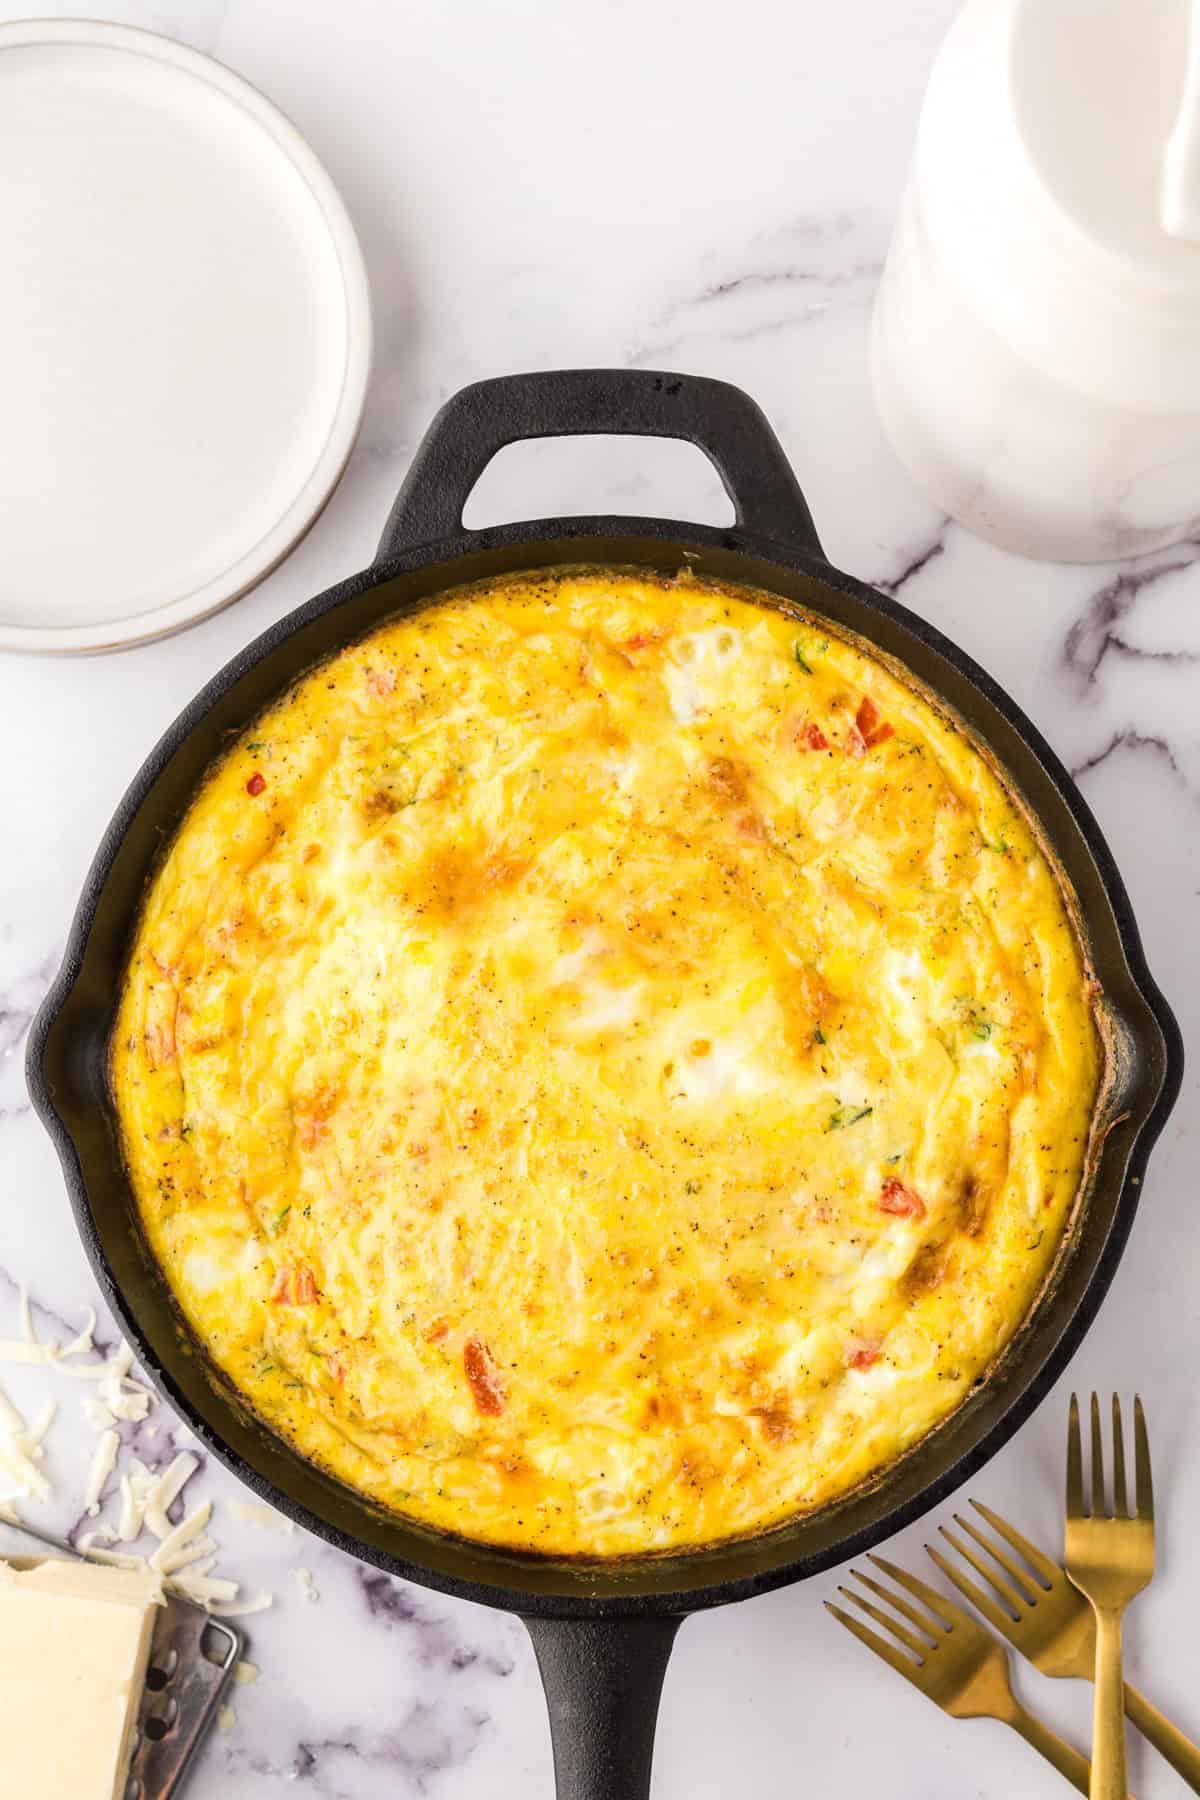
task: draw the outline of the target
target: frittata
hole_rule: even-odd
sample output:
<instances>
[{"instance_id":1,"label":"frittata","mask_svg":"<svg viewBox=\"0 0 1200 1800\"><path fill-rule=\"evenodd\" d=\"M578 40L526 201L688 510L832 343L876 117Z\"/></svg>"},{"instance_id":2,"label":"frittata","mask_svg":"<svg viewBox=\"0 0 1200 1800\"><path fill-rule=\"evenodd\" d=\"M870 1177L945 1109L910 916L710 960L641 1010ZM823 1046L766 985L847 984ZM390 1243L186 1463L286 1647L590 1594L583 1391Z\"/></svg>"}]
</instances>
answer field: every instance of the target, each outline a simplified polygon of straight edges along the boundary
<instances>
[{"instance_id":1,"label":"frittata","mask_svg":"<svg viewBox=\"0 0 1200 1800\"><path fill-rule=\"evenodd\" d=\"M196 1337L264 1422L347 1484L413 1520L470 1538L543 1553L613 1556L719 1541L824 1505L883 1469L945 1417L983 1377L1041 1289L1082 1191L1105 1061L1097 995L1066 894L1021 806L964 731L882 660L813 619L694 578L567 569L467 588L383 627L314 670L262 714L209 773L149 889L119 1003L110 1070L132 1185L148 1240Z\"/></svg>"}]
</instances>

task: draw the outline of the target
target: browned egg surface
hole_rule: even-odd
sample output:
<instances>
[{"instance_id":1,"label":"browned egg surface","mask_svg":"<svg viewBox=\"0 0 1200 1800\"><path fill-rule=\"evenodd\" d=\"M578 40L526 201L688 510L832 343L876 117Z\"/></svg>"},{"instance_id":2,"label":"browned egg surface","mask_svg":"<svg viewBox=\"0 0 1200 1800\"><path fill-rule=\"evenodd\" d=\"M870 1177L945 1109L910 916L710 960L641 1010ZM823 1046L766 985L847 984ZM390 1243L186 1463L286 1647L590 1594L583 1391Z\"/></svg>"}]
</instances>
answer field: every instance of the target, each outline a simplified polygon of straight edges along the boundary
<instances>
[{"instance_id":1,"label":"browned egg surface","mask_svg":"<svg viewBox=\"0 0 1200 1800\"><path fill-rule=\"evenodd\" d=\"M818 624L711 585L599 570L515 579L467 590L379 630L306 676L247 730L209 774L150 887L121 996L111 1067L131 1177L148 1239L196 1336L265 1422L346 1483L407 1516L474 1539L556 1553L643 1553L746 1534L830 1501L890 1463L954 1409L1025 1317L1048 1272L1081 1186L1103 1060L1093 990L1058 880L1018 804L965 734L876 658Z\"/></svg>"}]
</instances>

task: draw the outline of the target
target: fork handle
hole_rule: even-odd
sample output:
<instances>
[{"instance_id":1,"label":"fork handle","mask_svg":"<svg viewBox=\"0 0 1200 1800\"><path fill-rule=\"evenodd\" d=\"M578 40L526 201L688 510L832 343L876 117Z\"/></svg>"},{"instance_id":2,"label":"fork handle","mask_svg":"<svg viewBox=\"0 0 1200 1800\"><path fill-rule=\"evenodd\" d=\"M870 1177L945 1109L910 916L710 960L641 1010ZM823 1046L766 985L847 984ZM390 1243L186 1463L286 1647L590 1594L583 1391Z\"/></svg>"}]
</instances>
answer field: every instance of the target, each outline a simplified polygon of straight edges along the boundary
<instances>
[{"instance_id":1,"label":"fork handle","mask_svg":"<svg viewBox=\"0 0 1200 1800\"><path fill-rule=\"evenodd\" d=\"M1181 1777L1195 1792L1200 1793L1200 1748L1188 1738L1136 1689L1126 1683L1124 1694L1126 1716L1142 1734L1174 1768Z\"/></svg>"},{"instance_id":2,"label":"fork handle","mask_svg":"<svg viewBox=\"0 0 1200 1800\"><path fill-rule=\"evenodd\" d=\"M1086 1758L1020 1704L1015 1702L1013 1713L1005 1719L1033 1749L1037 1751L1086 1797L1090 1792L1090 1768Z\"/></svg>"},{"instance_id":3,"label":"fork handle","mask_svg":"<svg viewBox=\"0 0 1200 1800\"><path fill-rule=\"evenodd\" d=\"M1099 1607L1093 1602L1097 1628L1093 1738L1093 1762L1091 1800L1122 1800L1126 1793L1126 1773L1120 1611Z\"/></svg>"}]
</instances>

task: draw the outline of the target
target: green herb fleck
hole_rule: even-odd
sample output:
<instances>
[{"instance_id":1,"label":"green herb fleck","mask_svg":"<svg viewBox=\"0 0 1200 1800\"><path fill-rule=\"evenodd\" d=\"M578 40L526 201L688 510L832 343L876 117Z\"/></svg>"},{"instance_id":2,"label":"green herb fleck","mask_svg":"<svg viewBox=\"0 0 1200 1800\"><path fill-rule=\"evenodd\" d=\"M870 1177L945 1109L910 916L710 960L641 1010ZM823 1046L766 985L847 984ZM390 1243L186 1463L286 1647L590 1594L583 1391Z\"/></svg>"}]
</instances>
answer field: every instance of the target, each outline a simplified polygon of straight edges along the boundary
<instances>
[{"instance_id":1,"label":"green herb fleck","mask_svg":"<svg viewBox=\"0 0 1200 1800\"><path fill-rule=\"evenodd\" d=\"M845 1106L839 1103L832 1114L826 1127L826 1132L851 1128L873 1113L873 1107L853 1108Z\"/></svg>"},{"instance_id":2,"label":"green herb fleck","mask_svg":"<svg viewBox=\"0 0 1200 1800\"><path fill-rule=\"evenodd\" d=\"M977 1019L973 1025L973 1036L980 1041L986 1041L991 1037L993 1028L991 1022L983 1019Z\"/></svg>"},{"instance_id":3,"label":"green herb fleck","mask_svg":"<svg viewBox=\"0 0 1200 1800\"><path fill-rule=\"evenodd\" d=\"M699 1193L701 1184L697 1179L688 1179L685 1183L685 1193L691 1197Z\"/></svg>"},{"instance_id":4,"label":"green herb fleck","mask_svg":"<svg viewBox=\"0 0 1200 1800\"><path fill-rule=\"evenodd\" d=\"M795 661L802 671L809 675L813 675L813 668L805 656L800 640L796 639L793 645L793 653Z\"/></svg>"},{"instance_id":5,"label":"green herb fleck","mask_svg":"<svg viewBox=\"0 0 1200 1800\"><path fill-rule=\"evenodd\" d=\"M190 1139L193 1134L194 1126L190 1120L185 1119L181 1121L179 1129L180 1137L185 1141Z\"/></svg>"},{"instance_id":6,"label":"green herb fleck","mask_svg":"<svg viewBox=\"0 0 1200 1800\"><path fill-rule=\"evenodd\" d=\"M245 747L248 753L260 753L265 747L265 742L261 740L255 740L247 743Z\"/></svg>"},{"instance_id":7,"label":"green herb fleck","mask_svg":"<svg viewBox=\"0 0 1200 1800\"><path fill-rule=\"evenodd\" d=\"M825 1046L828 1041L820 1025L815 1028L813 1035L813 1041L819 1045Z\"/></svg>"},{"instance_id":8,"label":"green herb fleck","mask_svg":"<svg viewBox=\"0 0 1200 1800\"><path fill-rule=\"evenodd\" d=\"M278 1232L292 1209L290 1204L283 1207L276 1215L273 1222L273 1231Z\"/></svg>"}]
</instances>

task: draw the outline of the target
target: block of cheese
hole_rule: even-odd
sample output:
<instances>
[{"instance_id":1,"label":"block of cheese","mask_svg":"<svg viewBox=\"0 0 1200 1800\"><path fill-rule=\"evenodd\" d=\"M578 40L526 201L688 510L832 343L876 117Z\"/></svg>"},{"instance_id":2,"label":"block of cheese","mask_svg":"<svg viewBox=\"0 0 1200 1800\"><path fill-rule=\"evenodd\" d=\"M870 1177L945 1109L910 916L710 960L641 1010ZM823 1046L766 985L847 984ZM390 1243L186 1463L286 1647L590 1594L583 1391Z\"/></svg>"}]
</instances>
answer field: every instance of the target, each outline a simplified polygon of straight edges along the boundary
<instances>
[{"instance_id":1,"label":"block of cheese","mask_svg":"<svg viewBox=\"0 0 1200 1800\"><path fill-rule=\"evenodd\" d=\"M56 1560L22 1568L0 1561L0 1794L28 1800L119 1800L124 1795L138 1705L142 1693L160 1586L151 1572Z\"/></svg>"}]
</instances>

